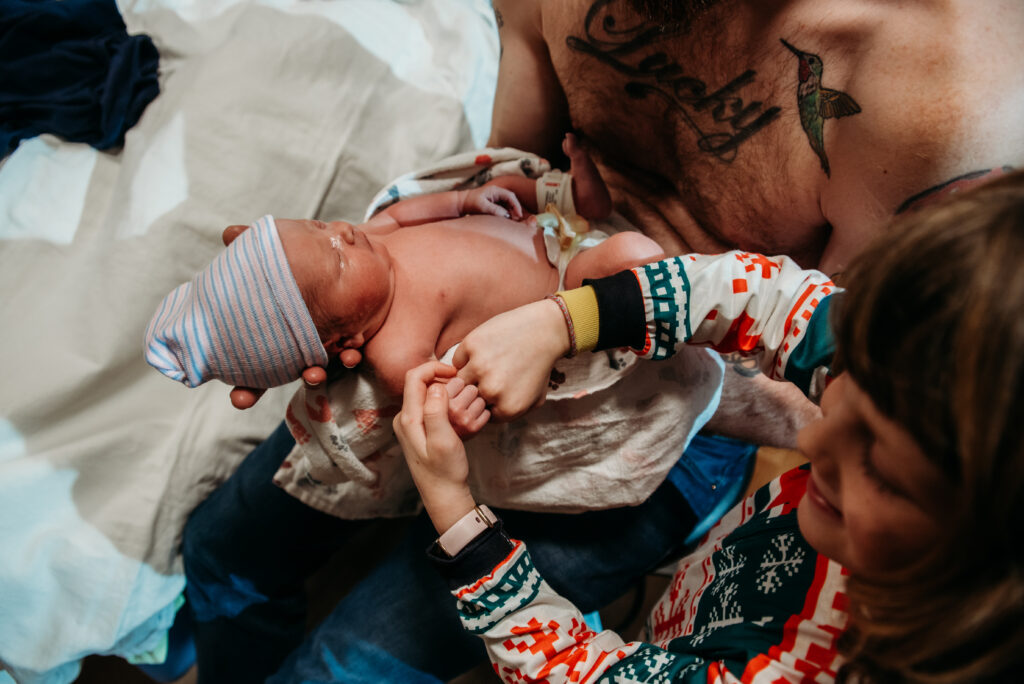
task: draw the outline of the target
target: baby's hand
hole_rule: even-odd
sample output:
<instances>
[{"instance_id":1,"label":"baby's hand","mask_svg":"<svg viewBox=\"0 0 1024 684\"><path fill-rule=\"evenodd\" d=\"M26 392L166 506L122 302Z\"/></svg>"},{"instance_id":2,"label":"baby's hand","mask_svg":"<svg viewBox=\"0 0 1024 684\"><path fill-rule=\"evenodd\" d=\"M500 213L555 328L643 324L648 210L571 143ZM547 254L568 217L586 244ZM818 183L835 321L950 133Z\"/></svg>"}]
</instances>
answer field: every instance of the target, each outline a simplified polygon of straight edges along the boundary
<instances>
[{"instance_id":1,"label":"baby's hand","mask_svg":"<svg viewBox=\"0 0 1024 684\"><path fill-rule=\"evenodd\" d=\"M507 189L494 185L487 185L467 191L463 202L463 213L490 214L504 218L520 220L524 217L521 205L515 193Z\"/></svg>"},{"instance_id":2,"label":"baby's hand","mask_svg":"<svg viewBox=\"0 0 1024 684\"><path fill-rule=\"evenodd\" d=\"M449 380L446 387L449 398L448 413L449 420L456 433L464 440L474 437L487 423L491 415L483 398L479 396L478 388L474 385L468 385L460 378L456 377Z\"/></svg>"}]
</instances>

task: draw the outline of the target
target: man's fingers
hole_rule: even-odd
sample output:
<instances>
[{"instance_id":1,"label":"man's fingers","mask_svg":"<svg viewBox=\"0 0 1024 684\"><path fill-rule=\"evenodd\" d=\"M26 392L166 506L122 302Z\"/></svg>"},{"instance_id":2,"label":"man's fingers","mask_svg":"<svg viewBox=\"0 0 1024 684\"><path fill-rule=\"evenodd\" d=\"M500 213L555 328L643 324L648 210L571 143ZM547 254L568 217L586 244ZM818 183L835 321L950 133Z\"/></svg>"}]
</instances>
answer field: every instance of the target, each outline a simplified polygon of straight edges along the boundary
<instances>
[{"instance_id":1,"label":"man's fingers","mask_svg":"<svg viewBox=\"0 0 1024 684\"><path fill-rule=\"evenodd\" d=\"M302 372L302 378L307 387L311 389L317 388L327 380L327 370L319 366L313 366L306 369Z\"/></svg>"},{"instance_id":2,"label":"man's fingers","mask_svg":"<svg viewBox=\"0 0 1024 684\"><path fill-rule=\"evenodd\" d=\"M225 246L229 245L243 232L247 230L248 226L235 224L227 227L222 233L222 241Z\"/></svg>"},{"instance_id":3,"label":"man's fingers","mask_svg":"<svg viewBox=\"0 0 1024 684\"><path fill-rule=\"evenodd\" d=\"M231 390L229 395L232 405L239 410L244 410L252 407L259 399L266 390L241 387L236 387Z\"/></svg>"},{"instance_id":4,"label":"man's fingers","mask_svg":"<svg viewBox=\"0 0 1024 684\"><path fill-rule=\"evenodd\" d=\"M358 349L345 349L340 352L339 357L343 366L350 369L355 368L362 360L362 352Z\"/></svg>"}]
</instances>

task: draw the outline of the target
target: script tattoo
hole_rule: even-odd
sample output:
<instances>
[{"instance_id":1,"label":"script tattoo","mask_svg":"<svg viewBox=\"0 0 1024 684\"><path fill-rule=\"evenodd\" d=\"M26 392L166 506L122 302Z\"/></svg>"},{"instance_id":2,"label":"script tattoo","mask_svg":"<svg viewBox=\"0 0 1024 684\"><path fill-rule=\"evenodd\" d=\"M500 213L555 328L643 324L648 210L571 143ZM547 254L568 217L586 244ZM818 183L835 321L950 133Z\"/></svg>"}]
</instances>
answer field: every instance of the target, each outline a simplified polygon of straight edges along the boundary
<instances>
[{"instance_id":1,"label":"script tattoo","mask_svg":"<svg viewBox=\"0 0 1024 684\"><path fill-rule=\"evenodd\" d=\"M565 40L570 49L592 56L627 77L625 92L634 99L659 98L696 134L698 149L724 162L733 161L741 144L775 120L782 109L776 106L766 108L761 101L745 102L739 95L740 91L755 81L756 72L748 69L712 92L704 81L685 73L682 66L654 44L682 33L681 25L650 25L629 10L626 0L596 0L585 17L584 36L570 36Z\"/></svg>"},{"instance_id":2,"label":"script tattoo","mask_svg":"<svg viewBox=\"0 0 1024 684\"><path fill-rule=\"evenodd\" d=\"M735 372L745 377L753 377L761 373L757 363L757 359L750 356L744 356L738 352L720 353L720 355L723 361L727 366L731 366Z\"/></svg>"}]
</instances>

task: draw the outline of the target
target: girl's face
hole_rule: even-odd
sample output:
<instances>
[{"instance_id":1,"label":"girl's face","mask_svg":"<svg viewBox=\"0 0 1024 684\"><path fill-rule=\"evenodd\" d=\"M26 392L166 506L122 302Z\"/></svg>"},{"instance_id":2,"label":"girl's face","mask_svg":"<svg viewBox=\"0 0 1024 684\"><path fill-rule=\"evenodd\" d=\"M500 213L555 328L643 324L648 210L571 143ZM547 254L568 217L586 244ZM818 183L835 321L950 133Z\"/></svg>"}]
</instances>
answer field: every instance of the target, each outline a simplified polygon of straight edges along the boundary
<instances>
[{"instance_id":1,"label":"girl's face","mask_svg":"<svg viewBox=\"0 0 1024 684\"><path fill-rule=\"evenodd\" d=\"M313 220L276 219L276 224L293 274L302 292L314 292L319 306L331 315L345 323L332 329L330 339L323 340L327 350L335 353L344 348L358 348L377 332L386 318L393 297L394 279L390 256L383 244L368 239L364 232L343 221L327 223ZM315 321L319 327L326 327L322 321Z\"/></svg>"},{"instance_id":2,"label":"girl's face","mask_svg":"<svg viewBox=\"0 0 1024 684\"><path fill-rule=\"evenodd\" d=\"M808 542L821 553L840 563L853 573L865 576L902 567L917 557L940 536L951 506L954 489L940 469L928 459L905 429L881 414L870 399L846 373L831 382L821 399L822 417L801 431L797 441L798 448L812 463L806 493L798 508L799 526Z\"/></svg>"}]
</instances>

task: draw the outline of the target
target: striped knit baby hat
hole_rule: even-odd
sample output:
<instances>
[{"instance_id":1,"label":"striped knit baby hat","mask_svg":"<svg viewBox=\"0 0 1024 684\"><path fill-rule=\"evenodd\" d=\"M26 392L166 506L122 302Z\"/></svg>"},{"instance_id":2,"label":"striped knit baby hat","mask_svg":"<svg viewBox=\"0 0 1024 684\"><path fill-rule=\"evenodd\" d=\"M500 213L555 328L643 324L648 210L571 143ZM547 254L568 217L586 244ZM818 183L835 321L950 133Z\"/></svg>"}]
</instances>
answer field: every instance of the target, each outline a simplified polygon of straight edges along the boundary
<instances>
[{"instance_id":1,"label":"striped knit baby hat","mask_svg":"<svg viewBox=\"0 0 1024 684\"><path fill-rule=\"evenodd\" d=\"M146 332L145 355L147 362L169 377L192 388L212 379L219 379L228 384L256 388L267 388L285 384L299 377L304 369L312 365L326 366L328 358L290 268L273 218L268 215L258 220L240 235L205 269L170 293L161 303Z\"/></svg>"}]
</instances>

